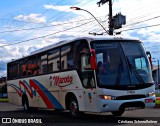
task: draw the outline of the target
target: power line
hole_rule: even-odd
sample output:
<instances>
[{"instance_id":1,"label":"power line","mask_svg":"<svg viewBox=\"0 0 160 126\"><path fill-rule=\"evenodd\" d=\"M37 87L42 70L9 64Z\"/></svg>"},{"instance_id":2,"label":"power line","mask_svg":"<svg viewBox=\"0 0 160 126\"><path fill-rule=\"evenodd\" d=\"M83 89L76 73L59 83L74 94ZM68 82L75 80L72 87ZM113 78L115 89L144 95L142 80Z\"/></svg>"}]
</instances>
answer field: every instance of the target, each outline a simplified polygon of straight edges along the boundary
<instances>
[{"instance_id":1,"label":"power line","mask_svg":"<svg viewBox=\"0 0 160 126\"><path fill-rule=\"evenodd\" d=\"M25 23L38 24L45 24L43 23L32 22L28 21L20 20L13 19L15 20L5 19L0 19L1 20L2 20L6 21L4 20L8 21L12 21L13 23L13 21ZM48 9L44 11L40 14L42 15L49 11L51 9ZM61 1L56 3L55 5L58 5L64 1L65 0L61 0Z\"/></svg>"},{"instance_id":2,"label":"power line","mask_svg":"<svg viewBox=\"0 0 160 126\"><path fill-rule=\"evenodd\" d=\"M63 25L72 23L79 22L93 19L94 18L87 18L89 19L78 20L64 23L56 24L52 25L48 25L39 27L35 27L29 28L19 29L9 30L0 32L0 33L13 32L21 31L26 30L31 30L44 28L49 27Z\"/></svg>"},{"instance_id":3,"label":"power line","mask_svg":"<svg viewBox=\"0 0 160 126\"><path fill-rule=\"evenodd\" d=\"M73 6L77 4L82 2L82 1L78 2L75 4L71 6ZM91 1L87 1L87 2L82 5L82 6L88 3L89 2ZM67 15L66 13L65 15L61 16L61 18ZM59 14L58 12L58 16L60 13L64 13L64 12L60 12ZM32 33L31 31L28 35ZM58 19L53 20L56 21ZM52 18L55 17L54 15ZM49 21L51 19L50 17ZM69 7L68 9L70 9ZM59 19L60 19L60 18L59 17ZM25 32L24 31L24 33L25 33ZM25 35L25 37L26 37L26 36Z\"/></svg>"},{"instance_id":4,"label":"power line","mask_svg":"<svg viewBox=\"0 0 160 126\"><path fill-rule=\"evenodd\" d=\"M64 1L65 0L61 0L61 1L55 4L56 5L58 5ZM48 9L42 13L42 15L49 11L51 9Z\"/></svg>"},{"instance_id":5,"label":"power line","mask_svg":"<svg viewBox=\"0 0 160 126\"><path fill-rule=\"evenodd\" d=\"M34 38L33 38L26 40L18 42L11 44L4 45L0 46L1 47L7 46L14 45L26 42L31 41L37 39L44 38L55 34L69 30L75 28L79 27L92 22L96 20L92 20L92 21L87 22L83 24L73 27L60 31L59 31L49 34L42 36Z\"/></svg>"},{"instance_id":6,"label":"power line","mask_svg":"<svg viewBox=\"0 0 160 126\"><path fill-rule=\"evenodd\" d=\"M70 7L62 11L48 19L48 21L50 21L49 24L51 21L50 20L54 18L57 16L58 16L63 13L67 10L70 10ZM60 18L57 18L51 22L58 20L59 19L60 19L65 16L69 14L70 13L72 13L70 12L68 13L63 14L65 15L60 16ZM75 6L77 4L83 2L81 1L85 1L84 0L77 2L71 6ZM82 5L80 6L82 6L92 1L93 0L90 0L88 1Z\"/></svg>"},{"instance_id":7,"label":"power line","mask_svg":"<svg viewBox=\"0 0 160 126\"><path fill-rule=\"evenodd\" d=\"M12 21L24 22L24 23L42 24L42 23L28 22L28 21L12 20ZM62 0L54 5L57 5L63 2L64 0ZM42 12L42 14L46 13L47 11L49 11L49 9L44 11L44 12ZM9 34L5 35L3 38L11 34L10 32ZM26 35L29 35L30 33ZM25 32L23 33L24 34ZM44 23L43 24L44 24ZM21 37L22 38L22 37ZM13 38L14 39L14 38ZM17 40L17 39L16 40Z\"/></svg>"},{"instance_id":8,"label":"power line","mask_svg":"<svg viewBox=\"0 0 160 126\"><path fill-rule=\"evenodd\" d=\"M126 31L139 29L146 28L150 27L159 26L160 24L156 24L154 25L146 26L142 27L134 28L123 30L120 32Z\"/></svg>"},{"instance_id":9,"label":"power line","mask_svg":"<svg viewBox=\"0 0 160 126\"><path fill-rule=\"evenodd\" d=\"M160 17L160 16L156 16L154 17L140 21L130 24L124 26L124 27L137 24L147 21L155 19Z\"/></svg>"}]
</instances>

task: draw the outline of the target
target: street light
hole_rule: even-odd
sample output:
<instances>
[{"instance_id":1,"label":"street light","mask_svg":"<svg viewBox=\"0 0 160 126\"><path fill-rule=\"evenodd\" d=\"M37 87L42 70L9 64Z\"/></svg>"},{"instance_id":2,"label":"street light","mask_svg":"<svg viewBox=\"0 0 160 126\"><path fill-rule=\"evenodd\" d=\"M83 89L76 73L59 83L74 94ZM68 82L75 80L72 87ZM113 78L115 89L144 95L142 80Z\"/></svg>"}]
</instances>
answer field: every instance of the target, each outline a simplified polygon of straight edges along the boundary
<instances>
[{"instance_id":1,"label":"street light","mask_svg":"<svg viewBox=\"0 0 160 126\"><path fill-rule=\"evenodd\" d=\"M105 31L105 32L109 34L108 32L104 27L97 19L92 13L84 9L82 9L78 7L70 7L70 9L77 10L81 10L86 12L93 16L94 18Z\"/></svg>"}]
</instances>

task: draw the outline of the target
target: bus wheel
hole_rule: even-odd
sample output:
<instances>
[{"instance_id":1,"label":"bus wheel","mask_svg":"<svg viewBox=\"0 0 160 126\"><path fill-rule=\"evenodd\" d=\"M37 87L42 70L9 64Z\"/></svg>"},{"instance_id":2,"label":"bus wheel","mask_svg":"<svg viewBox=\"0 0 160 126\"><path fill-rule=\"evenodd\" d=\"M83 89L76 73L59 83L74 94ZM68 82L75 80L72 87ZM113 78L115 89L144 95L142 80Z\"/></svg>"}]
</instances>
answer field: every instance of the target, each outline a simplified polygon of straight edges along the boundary
<instances>
[{"instance_id":1,"label":"bus wheel","mask_svg":"<svg viewBox=\"0 0 160 126\"><path fill-rule=\"evenodd\" d=\"M121 116L124 112L124 110L119 110L121 111L117 111L111 112L114 116Z\"/></svg>"},{"instance_id":2,"label":"bus wheel","mask_svg":"<svg viewBox=\"0 0 160 126\"><path fill-rule=\"evenodd\" d=\"M74 97L73 96L70 100L69 105L69 109L70 113L73 118L78 118L80 115L78 104L77 99Z\"/></svg>"},{"instance_id":3,"label":"bus wheel","mask_svg":"<svg viewBox=\"0 0 160 126\"><path fill-rule=\"evenodd\" d=\"M24 111L28 112L29 110L29 105L27 100L25 100L23 104L23 107Z\"/></svg>"}]
</instances>

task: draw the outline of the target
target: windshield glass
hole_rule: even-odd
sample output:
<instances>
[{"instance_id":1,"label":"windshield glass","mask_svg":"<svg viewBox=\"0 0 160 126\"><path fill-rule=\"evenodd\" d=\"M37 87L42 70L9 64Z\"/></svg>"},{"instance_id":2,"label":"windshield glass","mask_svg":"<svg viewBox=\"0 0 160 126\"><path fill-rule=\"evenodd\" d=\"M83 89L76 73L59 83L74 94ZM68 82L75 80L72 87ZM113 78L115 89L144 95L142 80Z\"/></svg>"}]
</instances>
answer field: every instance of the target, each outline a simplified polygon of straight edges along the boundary
<instances>
[{"instance_id":1,"label":"windshield glass","mask_svg":"<svg viewBox=\"0 0 160 126\"><path fill-rule=\"evenodd\" d=\"M97 67L98 66L96 71L98 86L103 87L123 87L128 86L132 87L145 85L143 87L148 84L150 83L151 84L152 82L150 65L147 57L143 48L142 43L133 41L110 41L105 40L101 41L93 41L90 46L96 50L97 63Z\"/></svg>"}]
</instances>

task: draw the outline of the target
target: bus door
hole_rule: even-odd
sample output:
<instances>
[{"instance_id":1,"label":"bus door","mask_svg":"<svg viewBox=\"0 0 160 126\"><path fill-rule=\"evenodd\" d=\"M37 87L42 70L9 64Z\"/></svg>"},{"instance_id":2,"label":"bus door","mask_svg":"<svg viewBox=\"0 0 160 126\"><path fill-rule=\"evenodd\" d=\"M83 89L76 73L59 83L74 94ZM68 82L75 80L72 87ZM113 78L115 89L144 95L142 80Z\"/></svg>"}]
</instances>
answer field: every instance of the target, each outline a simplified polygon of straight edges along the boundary
<instances>
[{"instance_id":1,"label":"bus door","mask_svg":"<svg viewBox=\"0 0 160 126\"><path fill-rule=\"evenodd\" d=\"M82 55L81 53L81 78L84 89L83 92L84 96L85 108L86 111L93 111L95 112L97 107L95 106L97 106L96 97L95 85L94 74L93 70L92 70L89 61L90 63L89 58L89 54L87 54L83 53Z\"/></svg>"}]
</instances>

